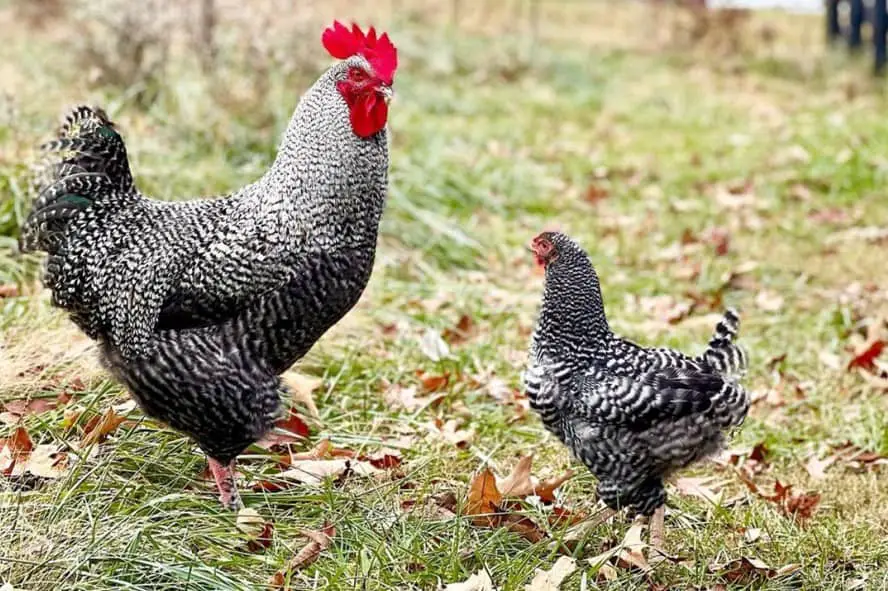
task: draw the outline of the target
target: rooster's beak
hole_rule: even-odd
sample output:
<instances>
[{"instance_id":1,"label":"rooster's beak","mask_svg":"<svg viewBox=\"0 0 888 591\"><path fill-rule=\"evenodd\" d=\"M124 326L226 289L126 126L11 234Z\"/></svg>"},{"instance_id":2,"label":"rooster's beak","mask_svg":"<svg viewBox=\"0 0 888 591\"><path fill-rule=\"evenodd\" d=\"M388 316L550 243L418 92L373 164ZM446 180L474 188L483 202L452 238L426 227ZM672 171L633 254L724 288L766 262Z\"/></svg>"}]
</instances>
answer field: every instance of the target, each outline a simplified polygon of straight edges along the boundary
<instances>
[{"instance_id":1,"label":"rooster's beak","mask_svg":"<svg viewBox=\"0 0 888 591\"><path fill-rule=\"evenodd\" d=\"M379 86L378 91L381 96L387 105L390 103L394 95L392 88L388 86Z\"/></svg>"}]
</instances>

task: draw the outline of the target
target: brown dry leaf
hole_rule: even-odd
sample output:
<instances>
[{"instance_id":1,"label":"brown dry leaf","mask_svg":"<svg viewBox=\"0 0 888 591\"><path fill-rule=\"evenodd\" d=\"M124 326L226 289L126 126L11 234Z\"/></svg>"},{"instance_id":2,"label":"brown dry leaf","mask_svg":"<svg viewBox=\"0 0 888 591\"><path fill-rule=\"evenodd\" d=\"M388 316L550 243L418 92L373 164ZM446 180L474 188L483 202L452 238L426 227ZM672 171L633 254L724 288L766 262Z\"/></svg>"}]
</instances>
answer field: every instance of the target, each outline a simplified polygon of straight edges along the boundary
<instances>
[{"instance_id":1,"label":"brown dry leaf","mask_svg":"<svg viewBox=\"0 0 888 591\"><path fill-rule=\"evenodd\" d=\"M534 489L534 493L544 502L551 503L555 502L555 491L565 482L574 476L574 471L568 468L563 474L554 476L539 482Z\"/></svg>"},{"instance_id":2,"label":"brown dry leaf","mask_svg":"<svg viewBox=\"0 0 888 591\"><path fill-rule=\"evenodd\" d=\"M27 462L34 446L27 432L24 427L19 426L13 432L11 437L4 439L0 439L0 474L7 476L19 476L25 473Z\"/></svg>"},{"instance_id":3,"label":"brown dry leaf","mask_svg":"<svg viewBox=\"0 0 888 591\"><path fill-rule=\"evenodd\" d=\"M446 422L437 417L434 421L426 424L426 428L432 433L439 436L449 443L461 448L468 446L474 437L474 430L464 430L459 428L460 424L456 419L449 419Z\"/></svg>"},{"instance_id":4,"label":"brown dry leaf","mask_svg":"<svg viewBox=\"0 0 888 591\"><path fill-rule=\"evenodd\" d=\"M481 527L504 527L533 543L538 542L546 538L546 534L529 518L512 512L504 511L503 496L498 489L495 477L489 468L485 468L474 477L469 488L466 505L466 514L472 517L472 524Z\"/></svg>"},{"instance_id":5,"label":"brown dry leaf","mask_svg":"<svg viewBox=\"0 0 888 591\"><path fill-rule=\"evenodd\" d=\"M802 567L798 564L788 564L776 570L763 561L754 557L742 557L722 564L714 564L709 567L710 572L716 573L729 583L741 585L747 585L759 581L784 577L797 571Z\"/></svg>"},{"instance_id":6,"label":"brown dry leaf","mask_svg":"<svg viewBox=\"0 0 888 591\"><path fill-rule=\"evenodd\" d=\"M282 447L288 444L302 441L310 436L310 429L300 414L295 409L290 408L286 417L279 420L275 423L275 429L267 434L263 439L255 444L262 449L271 449L277 447Z\"/></svg>"},{"instance_id":7,"label":"brown dry leaf","mask_svg":"<svg viewBox=\"0 0 888 591\"><path fill-rule=\"evenodd\" d=\"M125 417L116 413L113 408L108 408L106 412L101 416L97 415L88 421L84 428L84 435L81 440L81 446L85 447L96 443L100 443L106 440L108 436L116 430L126 419Z\"/></svg>"},{"instance_id":8,"label":"brown dry leaf","mask_svg":"<svg viewBox=\"0 0 888 591\"><path fill-rule=\"evenodd\" d=\"M587 188L584 197L586 202L594 205L605 199L609 196L609 192L607 189L596 184L590 184Z\"/></svg>"},{"instance_id":9,"label":"brown dry leaf","mask_svg":"<svg viewBox=\"0 0 888 591\"><path fill-rule=\"evenodd\" d=\"M322 378L307 375L292 371L282 374L281 378L284 383L290 390L292 400L303 404L308 410L310 415L316 419L320 416L316 405L313 396L314 391L321 386L323 382Z\"/></svg>"},{"instance_id":10,"label":"brown dry leaf","mask_svg":"<svg viewBox=\"0 0 888 591\"><path fill-rule=\"evenodd\" d=\"M560 556L548 572L537 568L535 574L531 581L525 587L525 591L558 591L563 581L577 569L576 560L568 556Z\"/></svg>"},{"instance_id":11,"label":"brown dry leaf","mask_svg":"<svg viewBox=\"0 0 888 591\"><path fill-rule=\"evenodd\" d=\"M8 298L15 297L19 296L19 290L16 284L2 284L0 287L0 298Z\"/></svg>"},{"instance_id":12,"label":"brown dry leaf","mask_svg":"<svg viewBox=\"0 0 888 591\"><path fill-rule=\"evenodd\" d=\"M455 583L451 583L445 586L443 591L496 591L492 581L487 571L483 569L469 577L466 581Z\"/></svg>"},{"instance_id":13,"label":"brown dry leaf","mask_svg":"<svg viewBox=\"0 0 888 591\"><path fill-rule=\"evenodd\" d=\"M846 468L856 472L861 472L873 469L882 465L888 465L888 457L857 447L848 442L835 447L836 452L835 456L839 459Z\"/></svg>"},{"instance_id":14,"label":"brown dry leaf","mask_svg":"<svg viewBox=\"0 0 888 591\"><path fill-rule=\"evenodd\" d=\"M438 375L432 375L428 374L422 370L416 370L415 374L420 381L424 392L427 393L436 392L445 388L450 383L450 373L448 372Z\"/></svg>"},{"instance_id":15,"label":"brown dry leaf","mask_svg":"<svg viewBox=\"0 0 888 591\"><path fill-rule=\"evenodd\" d=\"M71 395L64 393L55 398L47 398L21 399L4 402L3 407L7 413L19 418L30 415L43 413L66 404L71 400Z\"/></svg>"},{"instance_id":16,"label":"brown dry leaf","mask_svg":"<svg viewBox=\"0 0 888 591\"><path fill-rule=\"evenodd\" d=\"M548 516L548 520L549 524L552 528L569 527L576 525L583 522L589 517L586 512L580 511L575 513L566 508L557 506L552 509Z\"/></svg>"},{"instance_id":17,"label":"brown dry leaf","mask_svg":"<svg viewBox=\"0 0 888 591\"><path fill-rule=\"evenodd\" d=\"M442 332L442 337L444 341L451 345L457 345L465 342L471 338L477 331L474 321L470 316L463 314L460 318L455 327L446 329Z\"/></svg>"},{"instance_id":18,"label":"brown dry leaf","mask_svg":"<svg viewBox=\"0 0 888 591\"><path fill-rule=\"evenodd\" d=\"M754 557L742 557L726 563L720 564L712 564L709 568L710 572L717 573L729 583L743 584L747 584L759 579L771 579L777 572L763 561Z\"/></svg>"},{"instance_id":19,"label":"brown dry leaf","mask_svg":"<svg viewBox=\"0 0 888 591\"><path fill-rule=\"evenodd\" d=\"M468 492L466 508L466 514L472 516L472 522L476 525L494 527L496 523L496 515L502 502L503 498L497 486L496 478L489 468L485 468L473 478Z\"/></svg>"},{"instance_id":20,"label":"brown dry leaf","mask_svg":"<svg viewBox=\"0 0 888 591\"><path fill-rule=\"evenodd\" d=\"M326 522L320 531L305 530L301 532L309 541L295 556L288 561L286 565L271 577L269 584L273 589L282 589L287 581L288 575L309 565L316 561L323 550L329 548L336 533L335 526Z\"/></svg>"},{"instance_id":21,"label":"brown dry leaf","mask_svg":"<svg viewBox=\"0 0 888 591\"><path fill-rule=\"evenodd\" d=\"M716 256L723 256L727 254L729 250L730 239L730 235L727 229L716 227L709 230L706 235L706 241L713 246Z\"/></svg>"}]
</instances>

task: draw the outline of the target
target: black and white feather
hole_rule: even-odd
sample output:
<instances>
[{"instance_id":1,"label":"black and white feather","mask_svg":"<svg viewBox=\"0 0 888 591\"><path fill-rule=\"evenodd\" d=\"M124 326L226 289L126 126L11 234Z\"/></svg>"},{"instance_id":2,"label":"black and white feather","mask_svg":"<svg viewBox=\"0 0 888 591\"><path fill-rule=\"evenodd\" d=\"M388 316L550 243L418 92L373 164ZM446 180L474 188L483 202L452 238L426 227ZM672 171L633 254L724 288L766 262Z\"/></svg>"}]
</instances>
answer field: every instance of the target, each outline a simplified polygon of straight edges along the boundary
<instances>
[{"instance_id":1,"label":"black and white feather","mask_svg":"<svg viewBox=\"0 0 888 591\"><path fill-rule=\"evenodd\" d=\"M370 68L366 58L355 56L333 66L301 97L272 166L259 180L225 197L171 202L150 199L136 189L121 134L101 109L80 105L69 112L54 141L45 146L51 161L38 178L39 192L21 233L20 248L48 252L44 282L51 291L53 304L64 309L86 334L100 342L104 363L149 414L192 436L207 454L225 464L271 429L280 405L280 374L311 349L313 343L356 304L370 277L387 188L388 150L386 129L366 138L357 137L351 126L348 107L336 84L347 79L349 68Z\"/></svg>"},{"instance_id":2,"label":"black and white feather","mask_svg":"<svg viewBox=\"0 0 888 591\"><path fill-rule=\"evenodd\" d=\"M545 290L524 379L530 403L549 431L556 435L599 480L598 495L612 510L627 507L647 516L666 501L663 479L675 471L716 452L723 445L725 433L743 423L751 401L739 381L746 371L746 354L734 343L740 321L731 309L725 313L704 353L694 358L670 349L642 347L617 336L610 330L605 314L598 277L586 253L567 235L552 232L538 236L547 246Z\"/></svg>"}]
</instances>

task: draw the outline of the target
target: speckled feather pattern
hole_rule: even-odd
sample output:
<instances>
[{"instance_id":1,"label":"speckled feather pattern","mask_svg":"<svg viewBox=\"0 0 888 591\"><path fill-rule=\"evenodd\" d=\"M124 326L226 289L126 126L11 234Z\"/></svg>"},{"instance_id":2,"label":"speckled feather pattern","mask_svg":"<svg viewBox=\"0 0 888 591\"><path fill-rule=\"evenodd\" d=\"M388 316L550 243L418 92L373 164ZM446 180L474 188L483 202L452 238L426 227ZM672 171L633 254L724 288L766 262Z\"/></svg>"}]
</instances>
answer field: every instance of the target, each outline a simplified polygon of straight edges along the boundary
<instances>
[{"instance_id":1,"label":"speckled feather pattern","mask_svg":"<svg viewBox=\"0 0 888 591\"><path fill-rule=\"evenodd\" d=\"M546 266L545 288L538 323L533 337L524 382L531 406L546 425L599 480L598 495L611 509L627 507L643 515L651 515L666 499L663 479L674 472L716 452L724 442L725 433L742 423L751 404L747 393L738 381L746 370L746 354L734 343L739 321L734 311L726 312L706 350L698 357L691 357L666 348L644 348L612 333L605 315L598 277L586 253L571 239L563 234L549 233L558 257Z\"/></svg>"},{"instance_id":2,"label":"speckled feather pattern","mask_svg":"<svg viewBox=\"0 0 888 591\"><path fill-rule=\"evenodd\" d=\"M303 96L287 129L274 164L261 179L223 198L170 202L155 201L139 193L132 182L123 141L114 126L100 110L81 106L71 111L49 150L61 156L40 180L40 194L22 232L22 249L48 251L45 280L54 300L91 337L100 342L104 364L132 393L146 413L190 435L208 455L226 463L270 430L279 411L282 385L277 376L304 355L315 341L355 305L370 277L387 187L388 150L386 129L364 139L353 134L347 106L335 85L354 67L370 67L363 57L354 56L331 67Z\"/></svg>"}]
</instances>

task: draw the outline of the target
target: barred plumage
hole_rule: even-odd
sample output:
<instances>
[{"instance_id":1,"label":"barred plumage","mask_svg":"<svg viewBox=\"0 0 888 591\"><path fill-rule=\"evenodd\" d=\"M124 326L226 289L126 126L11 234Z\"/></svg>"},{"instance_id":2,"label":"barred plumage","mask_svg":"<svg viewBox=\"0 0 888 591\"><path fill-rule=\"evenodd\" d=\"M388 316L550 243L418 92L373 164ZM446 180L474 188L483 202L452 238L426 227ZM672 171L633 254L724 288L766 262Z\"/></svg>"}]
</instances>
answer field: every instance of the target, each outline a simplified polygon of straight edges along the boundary
<instances>
[{"instance_id":1,"label":"barred plumage","mask_svg":"<svg viewBox=\"0 0 888 591\"><path fill-rule=\"evenodd\" d=\"M598 277L586 253L565 234L547 232L534 239L533 250L546 271L545 290L524 379L531 406L541 417L543 422L599 480L598 495L614 511L628 506L642 515L650 515L666 501L663 479L675 471L716 452L723 442L724 432L741 424L749 409L749 396L737 380L746 370L746 356L734 342L739 322L736 312L728 310L703 354L693 358L671 349L642 347L615 335L610 329L604 311Z\"/></svg>"},{"instance_id":2,"label":"barred plumage","mask_svg":"<svg viewBox=\"0 0 888 591\"><path fill-rule=\"evenodd\" d=\"M55 305L65 309L86 334L100 342L104 365L130 390L145 412L192 436L209 456L226 504L235 505L230 469L236 456L271 429L280 408L281 374L312 347L316 340L356 304L370 276L387 188L388 156L387 133L379 105L387 97L397 58L390 43L367 59L357 41L347 46L357 53L332 66L303 96L287 129L273 165L261 179L226 197L178 202L155 201L141 194L133 183L123 139L101 108L75 106L45 150L59 156L40 180L39 194L21 233L21 249L47 251L45 281ZM373 108L374 120L359 125L351 104L357 102L362 109ZM375 73L371 60L387 69Z\"/></svg>"}]
</instances>

